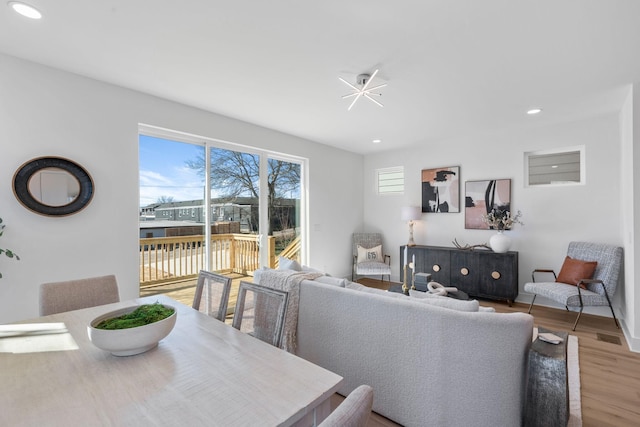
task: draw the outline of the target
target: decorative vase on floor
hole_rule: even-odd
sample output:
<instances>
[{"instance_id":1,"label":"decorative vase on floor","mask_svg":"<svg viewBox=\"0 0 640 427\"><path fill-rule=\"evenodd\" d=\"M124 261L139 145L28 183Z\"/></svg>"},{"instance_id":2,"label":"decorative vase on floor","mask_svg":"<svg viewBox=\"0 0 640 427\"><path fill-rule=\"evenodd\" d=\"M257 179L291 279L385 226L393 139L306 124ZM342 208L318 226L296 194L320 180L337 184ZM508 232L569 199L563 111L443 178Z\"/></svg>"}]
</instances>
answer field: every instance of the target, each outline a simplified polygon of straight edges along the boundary
<instances>
[{"instance_id":1,"label":"decorative vase on floor","mask_svg":"<svg viewBox=\"0 0 640 427\"><path fill-rule=\"evenodd\" d=\"M491 237L489 243L492 250L497 253L504 253L508 251L510 247L511 243L511 238L505 234L503 230L499 230L498 232Z\"/></svg>"}]
</instances>

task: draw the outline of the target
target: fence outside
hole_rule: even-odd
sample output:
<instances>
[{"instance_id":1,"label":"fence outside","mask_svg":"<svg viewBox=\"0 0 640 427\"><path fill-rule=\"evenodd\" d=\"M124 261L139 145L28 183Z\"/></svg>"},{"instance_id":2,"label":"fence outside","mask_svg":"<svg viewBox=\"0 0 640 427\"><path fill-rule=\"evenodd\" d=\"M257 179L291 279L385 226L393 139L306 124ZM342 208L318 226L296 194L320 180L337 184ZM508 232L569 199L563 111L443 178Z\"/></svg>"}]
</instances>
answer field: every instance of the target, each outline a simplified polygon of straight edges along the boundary
<instances>
[{"instance_id":1,"label":"fence outside","mask_svg":"<svg viewBox=\"0 0 640 427\"><path fill-rule=\"evenodd\" d=\"M204 269L206 256L204 235L165 237L157 238L140 238L140 286L142 287L195 278L201 269ZM245 275L251 275L253 271L259 268L260 250L257 235L245 234L217 234L211 236L211 242L210 246L212 263L208 270L224 273L237 273ZM281 254L293 258L299 257L300 240L298 236ZM269 235L268 240L269 266L275 269L277 261L275 253L275 238Z\"/></svg>"}]
</instances>

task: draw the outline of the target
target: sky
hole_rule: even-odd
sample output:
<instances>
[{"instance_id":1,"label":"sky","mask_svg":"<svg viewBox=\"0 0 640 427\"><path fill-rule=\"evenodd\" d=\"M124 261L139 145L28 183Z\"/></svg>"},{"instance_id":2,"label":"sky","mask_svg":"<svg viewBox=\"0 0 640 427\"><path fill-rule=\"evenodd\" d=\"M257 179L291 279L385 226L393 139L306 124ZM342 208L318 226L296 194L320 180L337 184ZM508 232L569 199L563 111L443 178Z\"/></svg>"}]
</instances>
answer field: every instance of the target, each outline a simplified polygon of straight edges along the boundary
<instances>
[{"instance_id":1,"label":"sky","mask_svg":"<svg viewBox=\"0 0 640 427\"><path fill-rule=\"evenodd\" d=\"M186 160L193 160L204 153L204 147L197 145L172 141L140 134L139 139L140 201L140 207L156 202L161 196L172 197L174 201L196 200L203 199L204 187L204 177L199 175L197 171L189 168L186 164Z\"/></svg>"}]
</instances>

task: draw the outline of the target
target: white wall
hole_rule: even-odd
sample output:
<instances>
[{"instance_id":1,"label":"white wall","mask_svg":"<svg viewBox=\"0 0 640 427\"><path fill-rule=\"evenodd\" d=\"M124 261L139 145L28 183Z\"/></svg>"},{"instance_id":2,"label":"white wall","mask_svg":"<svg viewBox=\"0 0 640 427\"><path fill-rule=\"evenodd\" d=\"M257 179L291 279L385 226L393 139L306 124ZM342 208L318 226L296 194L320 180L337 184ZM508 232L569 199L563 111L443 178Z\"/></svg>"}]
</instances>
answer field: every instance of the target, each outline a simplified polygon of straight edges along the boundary
<instances>
[{"instance_id":1,"label":"white wall","mask_svg":"<svg viewBox=\"0 0 640 427\"><path fill-rule=\"evenodd\" d=\"M519 301L530 302L531 296L522 292L523 284L530 280L533 268L553 268L558 272L566 254L567 244L573 240L584 240L623 245L620 206L620 134L618 115L610 115L579 122L522 130L506 130L500 133L480 134L441 142L417 145L410 153L405 150L393 151L365 156L364 176L365 180L365 228L384 232L386 252L391 254L393 277L399 280L399 246L405 244L408 238L408 225L400 220L400 208L405 205L421 205L421 169L460 165L461 195L463 201L465 181L510 178L512 187L512 209L522 211L524 226L517 225L508 233L514 241L511 250L519 251ZM586 146L586 185L530 188L524 188L524 152L574 146ZM462 207L460 213L424 213L413 229L416 244L451 246L454 239L463 244L479 244L487 242L494 232L487 230L465 230ZM405 167L405 196L376 196L374 189L373 177L375 169L401 165ZM621 307L621 291L614 297L614 306ZM590 309L591 313L606 315L609 309ZM538 297L536 304L555 305L551 301Z\"/></svg>"},{"instance_id":2,"label":"white wall","mask_svg":"<svg viewBox=\"0 0 640 427\"><path fill-rule=\"evenodd\" d=\"M0 258L0 323L38 316L38 287L39 283L114 273L117 277L122 299L138 297L138 124L142 123L309 158L309 185L310 263L336 275L349 275L350 234L361 227L363 198L351 194L362 195L363 157L358 155L158 98L6 56L0 55L0 140L3 144L0 159L0 215L7 227L0 241L0 246L14 249L21 257L20 262ZM95 184L95 195L90 205L78 214L61 218L51 218L32 213L18 203L12 192L12 177L18 166L33 158L48 155L66 157L80 164L91 174Z\"/></svg>"},{"instance_id":3,"label":"white wall","mask_svg":"<svg viewBox=\"0 0 640 427\"><path fill-rule=\"evenodd\" d=\"M640 198L634 195L640 190L640 174L634 170L634 164L640 163L640 151L634 148L640 143L640 132L633 130L640 129L640 96L638 96L638 84L630 86L628 96L621 110L620 120L622 148L621 159L621 169L623 178L621 185L623 212L622 229L626 244L625 251L625 284L622 295L622 311L623 315L622 326L629 345L632 350L640 352L640 318L635 311L635 307L640 307L640 292L636 291L635 276L635 267L640 261L640 252L636 247L640 242L640 228L635 226L636 212L640 212Z\"/></svg>"}]
</instances>

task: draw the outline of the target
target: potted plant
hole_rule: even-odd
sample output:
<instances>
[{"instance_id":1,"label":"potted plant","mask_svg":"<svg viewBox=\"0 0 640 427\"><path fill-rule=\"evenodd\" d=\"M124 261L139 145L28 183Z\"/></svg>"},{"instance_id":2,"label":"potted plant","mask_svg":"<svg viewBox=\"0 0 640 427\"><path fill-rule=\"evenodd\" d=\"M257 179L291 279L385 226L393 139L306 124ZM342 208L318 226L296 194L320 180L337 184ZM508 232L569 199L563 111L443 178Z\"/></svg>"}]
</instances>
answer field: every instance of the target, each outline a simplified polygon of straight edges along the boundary
<instances>
[{"instance_id":1,"label":"potted plant","mask_svg":"<svg viewBox=\"0 0 640 427\"><path fill-rule=\"evenodd\" d=\"M4 254L9 258L14 258L18 261L20 259L18 255L10 249L6 249L0 248L0 255ZM0 218L0 236L2 236L5 225L1 223L3 222L2 218ZM2 278L2 274L0 272L0 278Z\"/></svg>"}]
</instances>

